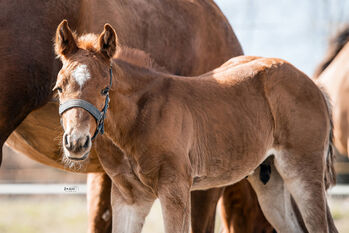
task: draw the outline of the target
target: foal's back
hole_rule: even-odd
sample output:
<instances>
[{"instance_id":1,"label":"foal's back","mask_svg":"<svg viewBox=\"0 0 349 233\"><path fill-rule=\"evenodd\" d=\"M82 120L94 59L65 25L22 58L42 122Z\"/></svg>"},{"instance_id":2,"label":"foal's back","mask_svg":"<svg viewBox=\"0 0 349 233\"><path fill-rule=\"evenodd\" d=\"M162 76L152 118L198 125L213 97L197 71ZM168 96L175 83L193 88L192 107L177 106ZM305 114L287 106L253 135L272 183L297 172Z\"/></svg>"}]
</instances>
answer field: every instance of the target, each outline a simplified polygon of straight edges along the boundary
<instances>
[{"instance_id":1,"label":"foal's back","mask_svg":"<svg viewBox=\"0 0 349 233\"><path fill-rule=\"evenodd\" d=\"M261 119L264 117L270 118L274 124L272 128L275 137L278 141L278 143L292 140L292 138L286 138L283 134L284 128L298 125L302 128L310 131L314 128L319 130L330 127L324 123L322 128L309 122L309 116L320 121L329 122L329 112L325 98L322 92L314 82L303 73L287 62L281 59L244 56L231 59L220 67L210 72L195 78L185 79L179 78L180 82L186 83L177 91L184 96L189 95L192 101L189 105L195 110L203 111L207 114L213 110L212 115L220 116L226 112L233 118L239 118L239 125L247 119L257 114L256 118ZM303 137L309 135L305 131ZM218 107L225 110L218 111ZM299 134L302 129L296 130ZM292 136L288 132L286 136Z\"/></svg>"},{"instance_id":2,"label":"foal's back","mask_svg":"<svg viewBox=\"0 0 349 233\"><path fill-rule=\"evenodd\" d=\"M174 127L173 132L178 132L173 134L184 141L191 141L190 150L190 161L197 161L193 165L195 175L209 175L218 176L222 182L225 178L221 176L226 169L234 168L240 179L259 165L267 157L266 152L271 149L281 150L290 146L301 150L305 148L312 151L322 151L329 132L329 114L324 96L316 84L303 73L285 61L280 59L241 56L230 60L220 67L199 77L188 78L176 77L171 77L173 85L167 90L170 94L168 103L172 106L176 106L174 111L169 111L168 116L164 115L164 119L171 118L183 119L184 129L191 129L184 132L188 140L183 139L182 131L176 130L179 126ZM177 110L180 105L182 111Z\"/></svg>"}]
</instances>

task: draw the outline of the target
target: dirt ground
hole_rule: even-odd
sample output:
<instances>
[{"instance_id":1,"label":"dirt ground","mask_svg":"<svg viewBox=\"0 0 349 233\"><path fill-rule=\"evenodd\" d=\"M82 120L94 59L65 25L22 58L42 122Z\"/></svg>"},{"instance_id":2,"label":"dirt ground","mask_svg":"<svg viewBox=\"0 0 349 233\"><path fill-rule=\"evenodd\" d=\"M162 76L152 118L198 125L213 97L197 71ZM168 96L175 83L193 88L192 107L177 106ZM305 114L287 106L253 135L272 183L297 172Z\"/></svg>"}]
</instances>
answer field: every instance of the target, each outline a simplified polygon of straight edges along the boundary
<instances>
[{"instance_id":1,"label":"dirt ground","mask_svg":"<svg viewBox=\"0 0 349 233\"><path fill-rule=\"evenodd\" d=\"M86 200L84 196L80 195L51 195L49 196L0 196L0 201L1 205L0 212L0 233L59 233L63 232L68 233L86 233L87 227L87 215ZM329 200L331 209L337 226L340 233L345 233L349 232L349 197L330 197ZM156 201L151 212L147 218L143 233L160 233L164 232L160 204ZM215 231L219 232L220 227L219 220Z\"/></svg>"}]
</instances>

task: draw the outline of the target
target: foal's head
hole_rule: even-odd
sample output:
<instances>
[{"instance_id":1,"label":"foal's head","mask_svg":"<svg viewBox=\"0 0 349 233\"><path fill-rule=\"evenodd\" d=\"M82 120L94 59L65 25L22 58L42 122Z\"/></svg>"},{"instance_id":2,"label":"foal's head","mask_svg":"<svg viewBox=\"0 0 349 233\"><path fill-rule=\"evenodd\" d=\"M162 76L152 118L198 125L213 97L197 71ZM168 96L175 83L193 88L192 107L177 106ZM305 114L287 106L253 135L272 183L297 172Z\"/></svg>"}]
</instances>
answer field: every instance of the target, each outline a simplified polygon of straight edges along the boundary
<instances>
[{"instance_id":1,"label":"foal's head","mask_svg":"<svg viewBox=\"0 0 349 233\"><path fill-rule=\"evenodd\" d=\"M70 29L65 19L58 27L56 32L55 47L56 53L61 60L63 65L58 75L56 84L54 88L58 93L61 106L66 107L62 112L60 108L61 122L64 130L63 143L64 155L68 158L74 160L83 160L87 158L90 151L92 138L98 127L97 119L91 114L89 110L83 107L81 102L87 101L90 105L89 109L94 105L98 113L104 108L106 101L106 95L109 87L110 77L110 67L111 59L116 51L117 39L114 29L108 24L104 25L104 30L97 38L95 35L89 34L78 38ZM67 104L73 102L70 100L78 100L78 104L68 107Z\"/></svg>"}]
</instances>

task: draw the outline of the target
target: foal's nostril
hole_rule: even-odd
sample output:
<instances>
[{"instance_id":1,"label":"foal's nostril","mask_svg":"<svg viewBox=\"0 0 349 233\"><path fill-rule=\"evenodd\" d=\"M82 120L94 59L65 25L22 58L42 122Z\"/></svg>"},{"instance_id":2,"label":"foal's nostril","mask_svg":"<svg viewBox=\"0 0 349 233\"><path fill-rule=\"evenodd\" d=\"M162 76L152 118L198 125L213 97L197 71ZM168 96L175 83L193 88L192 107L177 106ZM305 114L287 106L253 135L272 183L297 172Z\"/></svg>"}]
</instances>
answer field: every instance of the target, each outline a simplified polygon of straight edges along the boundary
<instances>
[{"instance_id":1,"label":"foal's nostril","mask_svg":"<svg viewBox=\"0 0 349 233\"><path fill-rule=\"evenodd\" d=\"M85 147L85 149L89 147L90 141L90 137L88 136L86 136L86 140L83 146L84 149Z\"/></svg>"},{"instance_id":2,"label":"foal's nostril","mask_svg":"<svg viewBox=\"0 0 349 233\"><path fill-rule=\"evenodd\" d=\"M64 145L67 146L68 144L68 134L65 134L64 137Z\"/></svg>"},{"instance_id":3,"label":"foal's nostril","mask_svg":"<svg viewBox=\"0 0 349 233\"><path fill-rule=\"evenodd\" d=\"M64 136L64 146L67 148L71 146L68 144L70 144L68 140L68 136L66 133Z\"/></svg>"},{"instance_id":4,"label":"foal's nostril","mask_svg":"<svg viewBox=\"0 0 349 233\"><path fill-rule=\"evenodd\" d=\"M90 136L84 136L77 138L72 135L64 134L63 139L64 148L70 152L74 153L76 154L81 153L87 150L91 144L91 141Z\"/></svg>"}]
</instances>

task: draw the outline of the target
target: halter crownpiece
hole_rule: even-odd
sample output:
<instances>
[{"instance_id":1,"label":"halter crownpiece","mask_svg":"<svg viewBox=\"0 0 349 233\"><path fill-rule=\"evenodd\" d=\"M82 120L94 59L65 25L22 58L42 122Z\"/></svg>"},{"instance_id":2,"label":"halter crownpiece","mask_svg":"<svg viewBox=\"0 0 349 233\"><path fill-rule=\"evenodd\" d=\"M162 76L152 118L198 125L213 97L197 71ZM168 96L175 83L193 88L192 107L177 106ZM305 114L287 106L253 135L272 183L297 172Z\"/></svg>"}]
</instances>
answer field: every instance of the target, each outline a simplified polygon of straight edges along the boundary
<instances>
[{"instance_id":1,"label":"halter crownpiece","mask_svg":"<svg viewBox=\"0 0 349 233\"><path fill-rule=\"evenodd\" d=\"M66 101L59 106L59 114L60 116L66 111L72 108L82 108L88 112L95 118L97 125L96 130L94 134L91 139L93 141L100 132L101 136L104 132L104 121L109 104L110 99L109 98L109 91L112 85L112 66L110 66L109 72L110 76L110 80L109 85L101 91L101 94L106 96L105 100L105 104L102 110L100 111L92 104L82 99L73 99Z\"/></svg>"}]
</instances>

